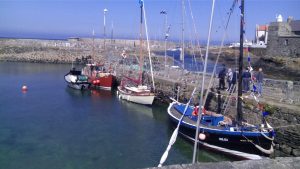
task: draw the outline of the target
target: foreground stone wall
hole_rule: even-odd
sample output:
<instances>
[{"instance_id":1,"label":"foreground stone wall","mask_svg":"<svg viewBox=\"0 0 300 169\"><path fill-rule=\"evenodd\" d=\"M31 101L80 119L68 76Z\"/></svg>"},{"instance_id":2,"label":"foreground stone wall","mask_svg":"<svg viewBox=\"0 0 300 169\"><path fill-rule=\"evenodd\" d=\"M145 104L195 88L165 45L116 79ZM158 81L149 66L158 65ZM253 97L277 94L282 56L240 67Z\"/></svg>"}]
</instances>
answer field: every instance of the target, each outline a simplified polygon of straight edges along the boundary
<instances>
[{"instance_id":1,"label":"foreground stone wall","mask_svg":"<svg viewBox=\"0 0 300 169\"><path fill-rule=\"evenodd\" d=\"M268 158L260 160L254 160L236 161L232 162L224 161L226 162L206 163L188 164L182 164L174 165L164 166L160 168L159 167L147 168L150 169L295 169L299 168L300 164L300 157L294 157L296 158L289 157L291 158L282 158L268 159Z\"/></svg>"}]
</instances>

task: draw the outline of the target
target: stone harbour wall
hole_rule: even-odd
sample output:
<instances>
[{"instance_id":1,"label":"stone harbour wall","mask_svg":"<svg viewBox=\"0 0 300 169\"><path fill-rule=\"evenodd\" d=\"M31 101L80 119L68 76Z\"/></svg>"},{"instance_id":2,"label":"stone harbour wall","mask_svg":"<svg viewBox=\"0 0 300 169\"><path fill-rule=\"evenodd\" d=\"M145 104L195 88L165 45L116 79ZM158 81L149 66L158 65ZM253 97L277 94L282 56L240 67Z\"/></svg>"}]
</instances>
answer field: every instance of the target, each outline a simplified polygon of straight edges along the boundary
<instances>
[{"instance_id":1,"label":"stone harbour wall","mask_svg":"<svg viewBox=\"0 0 300 169\"><path fill-rule=\"evenodd\" d=\"M149 169L295 169L299 168L300 164L300 157L288 157L282 158L283 157L279 158L271 159L267 158L259 160L251 160L237 161L231 162L227 161L219 162L213 162L205 163L201 162L194 164L181 164L165 166L158 168L160 167L146 168Z\"/></svg>"}]
</instances>

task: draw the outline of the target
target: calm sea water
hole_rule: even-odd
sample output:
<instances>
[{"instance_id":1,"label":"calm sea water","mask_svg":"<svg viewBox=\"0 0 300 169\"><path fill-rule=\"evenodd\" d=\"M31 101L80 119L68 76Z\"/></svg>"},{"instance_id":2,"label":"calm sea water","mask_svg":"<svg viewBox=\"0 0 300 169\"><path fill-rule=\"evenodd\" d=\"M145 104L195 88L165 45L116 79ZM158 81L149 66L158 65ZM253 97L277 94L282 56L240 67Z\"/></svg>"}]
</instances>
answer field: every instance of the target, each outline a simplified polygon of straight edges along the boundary
<instances>
[{"instance_id":1,"label":"calm sea water","mask_svg":"<svg viewBox=\"0 0 300 169\"><path fill-rule=\"evenodd\" d=\"M168 119L166 111L167 105L156 105L148 107L126 102L119 100L112 91L78 91L68 88L63 77L70 69L70 65L41 64L27 63L12 63L0 62L0 154L0 168L11 169L84 169L97 169L140 168L156 166L167 145L173 130ZM190 163L192 158L192 145L179 137L170 153L166 164ZM199 153L199 161L217 161L230 160L226 156L202 150ZM20 89L24 83L28 86L28 90L25 94Z\"/></svg>"}]
</instances>

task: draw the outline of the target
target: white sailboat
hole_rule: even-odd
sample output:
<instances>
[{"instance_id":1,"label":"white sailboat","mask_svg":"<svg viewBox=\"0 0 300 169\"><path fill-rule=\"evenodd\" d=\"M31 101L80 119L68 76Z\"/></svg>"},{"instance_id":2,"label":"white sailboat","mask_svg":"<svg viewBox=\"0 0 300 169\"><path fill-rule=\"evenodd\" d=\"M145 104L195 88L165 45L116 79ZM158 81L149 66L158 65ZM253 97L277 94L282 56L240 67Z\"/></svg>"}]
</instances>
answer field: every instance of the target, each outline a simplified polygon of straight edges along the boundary
<instances>
[{"instance_id":1,"label":"white sailboat","mask_svg":"<svg viewBox=\"0 0 300 169\"><path fill-rule=\"evenodd\" d=\"M132 102L145 105L152 105L152 104L154 100L155 94L152 92L150 87L142 84L142 74L143 70L144 60L142 53L142 47L143 43L142 36L143 16L145 17L144 1L142 0L140 2L140 12L141 17L140 22L140 61L139 59L140 64L139 79L137 80L127 77L126 76L124 80L122 80L121 84L118 88L117 94L120 99L123 99ZM149 42L148 44L148 48L150 64L151 73L152 75L153 89L155 89L152 70L150 52ZM146 35L147 35L146 17L145 21ZM131 85L134 83L136 85ZM148 36L147 36L147 40L148 40ZM130 81L131 83L127 82Z\"/></svg>"}]
</instances>

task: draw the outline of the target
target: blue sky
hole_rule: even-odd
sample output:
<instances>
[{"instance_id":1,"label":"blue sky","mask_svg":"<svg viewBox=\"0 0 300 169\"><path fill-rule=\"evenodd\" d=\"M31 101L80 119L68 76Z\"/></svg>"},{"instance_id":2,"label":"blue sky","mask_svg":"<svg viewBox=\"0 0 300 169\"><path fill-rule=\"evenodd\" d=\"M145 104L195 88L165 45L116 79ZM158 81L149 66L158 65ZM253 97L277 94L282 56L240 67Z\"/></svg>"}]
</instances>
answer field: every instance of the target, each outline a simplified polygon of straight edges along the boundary
<instances>
[{"instance_id":1,"label":"blue sky","mask_svg":"<svg viewBox=\"0 0 300 169\"><path fill-rule=\"evenodd\" d=\"M91 37L93 28L97 37L103 37L103 9L106 8L109 10L106 16L107 24L107 36L110 36L112 21L114 26L114 36L124 38L138 38L139 32L139 5L138 0L0 0L0 37L48 38L52 39L72 37ZM267 24L275 19L276 14L282 14L285 21L288 16L292 16L299 21L300 17L300 0L245 0L246 37L250 40L254 39L255 24ZM171 26L170 39L179 39L181 36L181 0L144 0L146 9L148 28L151 39L163 38L164 18L159 12L165 9L168 13L168 22ZM188 39L195 36L191 19L189 1L190 1L192 10L200 39L203 40L207 39L208 27L212 0L185 0L186 13L185 16L186 23L185 24L186 29L185 37ZM232 4L232 0L216 0L212 40L220 40L223 32L223 26L227 16L226 14ZM239 28L239 13L238 8L236 8L229 26L230 31L227 32L227 40L237 40Z\"/></svg>"}]
</instances>

